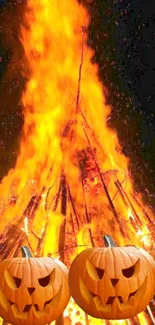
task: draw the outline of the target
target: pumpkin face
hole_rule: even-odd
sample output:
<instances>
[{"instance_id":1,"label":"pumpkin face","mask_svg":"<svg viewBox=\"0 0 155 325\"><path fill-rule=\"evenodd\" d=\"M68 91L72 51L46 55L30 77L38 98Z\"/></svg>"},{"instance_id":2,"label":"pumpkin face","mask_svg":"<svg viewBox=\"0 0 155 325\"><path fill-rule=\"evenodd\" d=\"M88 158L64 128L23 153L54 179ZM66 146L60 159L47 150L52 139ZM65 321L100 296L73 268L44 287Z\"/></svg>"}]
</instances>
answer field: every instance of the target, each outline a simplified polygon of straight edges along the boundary
<instances>
[{"instance_id":1,"label":"pumpkin face","mask_svg":"<svg viewBox=\"0 0 155 325\"><path fill-rule=\"evenodd\" d=\"M123 247L118 247L93 248L86 249L75 258L70 268L69 279L70 292L76 303L88 314L94 317L104 319L123 319L132 317L144 310L151 300L155 291L155 264L151 256L144 250L133 246Z\"/></svg>"},{"instance_id":2,"label":"pumpkin face","mask_svg":"<svg viewBox=\"0 0 155 325\"><path fill-rule=\"evenodd\" d=\"M50 258L44 257L42 258L14 258L2 261L0 264L0 316L8 322L15 325L23 324L24 325L41 325L49 323L59 317L65 308L69 300L68 275L68 270L64 264L58 260Z\"/></svg>"}]
</instances>

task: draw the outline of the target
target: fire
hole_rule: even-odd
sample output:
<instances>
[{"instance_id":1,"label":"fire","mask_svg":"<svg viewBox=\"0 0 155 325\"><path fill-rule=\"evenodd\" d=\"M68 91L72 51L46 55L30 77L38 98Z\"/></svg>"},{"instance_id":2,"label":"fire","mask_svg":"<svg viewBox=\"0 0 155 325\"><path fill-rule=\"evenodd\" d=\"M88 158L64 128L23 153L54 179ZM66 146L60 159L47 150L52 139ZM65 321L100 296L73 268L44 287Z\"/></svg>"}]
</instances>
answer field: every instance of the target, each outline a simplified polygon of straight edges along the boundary
<instances>
[{"instance_id":1,"label":"fire","mask_svg":"<svg viewBox=\"0 0 155 325\"><path fill-rule=\"evenodd\" d=\"M68 325L67 320L72 320L72 324L77 324L81 325L84 323L94 325L107 325L106 321L93 318L85 314L75 303L71 298L69 306L66 309L64 313L64 315L66 323ZM115 321L110 321L110 325L132 325L130 322L130 320L119 320Z\"/></svg>"},{"instance_id":2,"label":"fire","mask_svg":"<svg viewBox=\"0 0 155 325\"><path fill-rule=\"evenodd\" d=\"M154 217L152 211L148 212L142 201L140 194L135 193L132 181L129 172L129 161L123 154L115 131L106 126L111 110L105 103L104 88L98 79L98 66L91 63L93 52L87 45L87 30L89 19L87 11L75 0L50 1L46 0L28 0L25 15L25 21L21 29L21 39L25 53L25 62L23 62L23 72L28 81L22 99L25 120L20 147L20 151L15 168L10 170L7 176L3 180L0 187L2 197L0 209L1 219L0 230L2 235L0 240L2 244L1 257L18 254L22 242L28 244L35 255L55 256L62 259L69 266L71 261L78 252L92 245L102 245L102 236L106 233L111 234L118 244L130 244L147 247L148 252L152 246L153 236L150 226ZM132 325L132 320L114 321L107 322L92 319L82 312L75 304L72 299L64 314L65 323L80 324ZM150 324L144 313L139 316L140 324ZM10 238L10 229L14 229L14 235Z\"/></svg>"}]
</instances>

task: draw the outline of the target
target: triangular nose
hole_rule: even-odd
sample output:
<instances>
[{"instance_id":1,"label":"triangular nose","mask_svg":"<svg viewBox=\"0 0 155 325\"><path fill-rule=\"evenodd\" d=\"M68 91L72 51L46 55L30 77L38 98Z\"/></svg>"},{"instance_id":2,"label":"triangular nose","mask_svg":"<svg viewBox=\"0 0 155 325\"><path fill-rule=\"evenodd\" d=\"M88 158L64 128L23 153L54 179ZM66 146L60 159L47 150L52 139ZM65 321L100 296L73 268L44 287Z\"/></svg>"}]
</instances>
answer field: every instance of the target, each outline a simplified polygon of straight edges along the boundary
<instances>
[{"instance_id":1,"label":"triangular nose","mask_svg":"<svg viewBox=\"0 0 155 325\"><path fill-rule=\"evenodd\" d=\"M113 278L111 280L112 285L114 286L118 283L119 279Z\"/></svg>"},{"instance_id":2,"label":"triangular nose","mask_svg":"<svg viewBox=\"0 0 155 325\"><path fill-rule=\"evenodd\" d=\"M27 288L30 295L32 295L35 289L36 288L31 287L29 288Z\"/></svg>"}]
</instances>

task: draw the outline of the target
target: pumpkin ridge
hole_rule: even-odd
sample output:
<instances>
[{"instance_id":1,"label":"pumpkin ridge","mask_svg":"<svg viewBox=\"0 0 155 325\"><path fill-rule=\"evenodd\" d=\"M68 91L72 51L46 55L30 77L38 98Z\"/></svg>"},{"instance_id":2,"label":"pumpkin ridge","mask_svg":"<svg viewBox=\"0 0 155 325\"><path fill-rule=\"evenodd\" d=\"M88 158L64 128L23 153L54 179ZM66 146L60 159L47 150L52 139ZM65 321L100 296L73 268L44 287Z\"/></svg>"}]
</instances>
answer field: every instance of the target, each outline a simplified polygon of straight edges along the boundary
<instances>
[{"instance_id":1,"label":"pumpkin ridge","mask_svg":"<svg viewBox=\"0 0 155 325\"><path fill-rule=\"evenodd\" d=\"M64 271L65 270L66 272L66 267L67 269L66 265L61 265L59 263L57 264L53 258L53 262L55 266L56 267L57 267L61 273L61 275ZM67 272L67 275L65 271L65 273L67 276L68 274ZM58 262L62 262L60 261L58 260ZM65 266L65 268L63 267ZM67 270L68 272L68 269Z\"/></svg>"},{"instance_id":2,"label":"pumpkin ridge","mask_svg":"<svg viewBox=\"0 0 155 325\"><path fill-rule=\"evenodd\" d=\"M49 268L49 264L51 267L51 265L49 262L47 266L46 264L46 260L49 258L43 257L39 257L38 260L40 266L42 269L42 265L45 270L46 268L46 270L49 274L48 270Z\"/></svg>"},{"instance_id":3,"label":"pumpkin ridge","mask_svg":"<svg viewBox=\"0 0 155 325\"><path fill-rule=\"evenodd\" d=\"M20 267L20 264L18 262L17 266L17 270L16 273L17 275ZM17 295L15 290L15 304L17 304Z\"/></svg>"},{"instance_id":4,"label":"pumpkin ridge","mask_svg":"<svg viewBox=\"0 0 155 325\"><path fill-rule=\"evenodd\" d=\"M83 260L81 255L80 264L79 262L77 263L81 265L81 267L83 267L83 263L82 263L84 259L84 261L87 260L85 261L89 260L92 264L92 261L91 260L95 253L95 251L92 251L91 255L89 257L89 253L86 249L87 253L87 259L86 256L83 255ZM87 274L87 269L85 268L84 270L85 272L83 276L85 282Z\"/></svg>"},{"instance_id":5,"label":"pumpkin ridge","mask_svg":"<svg viewBox=\"0 0 155 325\"><path fill-rule=\"evenodd\" d=\"M93 249L95 250L92 250L92 252L90 256L89 255L89 260L91 260L94 256L96 252L97 255L97 251L96 250L98 249ZM88 251L88 253L89 253L89 252ZM88 255L88 254L87 253L87 255Z\"/></svg>"},{"instance_id":6,"label":"pumpkin ridge","mask_svg":"<svg viewBox=\"0 0 155 325\"><path fill-rule=\"evenodd\" d=\"M51 259L52 264L54 264L55 269L58 268L60 272L61 276L63 274L65 268L65 271L65 276L69 277L68 276L68 272L67 272L68 270L66 266L65 265L65 263L63 266L63 262L62 265L61 265L57 263L56 263L55 259ZM65 285L66 279L67 278L63 279L65 278L62 279L62 285L61 283L62 290L66 284ZM43 261L43 257L41 261L44 265ZM61 261L58 260L58 262L62 262ZM54 291L53 289L53 293L54 295ZM58 293L57 291L56 296ZM64 269L64 265L65 267Z\"/></svg>"},{"instance_id":7,"label":"pumpkin ridge","mask_svg":"<svg viewBox=\"0 0 155 325\"><path fill-rule=\"evenodd\" d=\"M131 258L133 257L127 254L130 261L133 266L133 262L134 264L135 265L138 261L139 260L141 259L141 255L139 258L138 257L136 262L134 261L136 260ZM140 284L139 281L139 277L137 277L137 281L138 287L138 289ZM131 291L130 281L129 283L130 293ZM138 254L139 256L139 251ZM137 256L136 255L136 257L137 257ZM138 309L138 306L137 307Z\"/></svg>"},{"instance_id":8,"label":"pumpkin ridge","mask_svg":"<svg viewBox=\"0 0 155 325\"><path fill-rule=\"evenodd\" d=\"M16 265L16 272L14 273L18 274L19 264L20 263L10 263L8 267L8 272L11 273L10 271L10 270L12 266L12 264L16 264L14 266L14 269ZM18 260L14 261L12 262L18 262L16 261ZM12 275L13 274L11 274L11 275Z\"/></svg>"},{"instance_id":9,"label":"pumpkin ridge","mask_svg":"<svg viewBox=\"0 0 155 325\"><path fill-rule=\"evenodd\" d=\"M82 259L82 255L80 261L78 261L79 266L82 267L83 265L83 259L85 263L85 259L87 262L88 257L86 260L86 258L83 253L83 257ZM84 269L83 280L86 281L87 271L85 267ZM89 257L88 251L87 254ZM79 280L79 277L78 278Z\"/></svg>"},{"instance_id":10,"label":"pumpkin ridge","mask_svg":"<svg viewBox=\"0 0 155 325\"><path fill-rule=\"evenodd\" d=\"M29 269L29 273L31 281L31 287L32 285L32 275L31 264L30 259L25 260L27 261L28 269Z\"/></svg>"},{"instance_id":11,"label":"pumpkin ridge","mask_svg":"<svg viewBox=\"0 0 155 325\"><path fill-rule=\"evenodd\" d=\"M37 279L42 277L42 272L40 272L42 269L41 262L40 264L40 259L35 258L31 259L28 259L29 262L31 266L30 270L31 268L31 280L32 278L32 269L34 262L39 272L37 273L41 275L38 277L37 278ZM44 302L46 299L46 295L44 290L43 289L42 293L44 296ZM34 304L33 297L32 298L32 304ZM38 263L39 265L41 267L38 267ZM32 286L32 283L31 284ZM38 304L39 306L39 303Z\"/></svg>"},{"instance_id":12,"label":"pumpkin ridge","mask_svg":"<svg viewBox=\"0 0 155 325\"><path fill-rule=\"evenodd\" d=\"M14 260L10 261L8 259L8 271L12 266L12 264L16 264L14 265L18 264L16 265L20 264L17 262L21 259L19 258L14 258ZM6 261L4 260L3 260L4 262Z\"/></svg>"},{"instance_id":13,"label":"pumpkin ridge","mask_svg":"<svg viewBox=\"0 0 155 325\"><path fill-rule=\"evenodd\" d=\"M112 259L113 270L114 278L116 278L116 266L114 252L113 247L110 247L109 250L110 250L110 254Z\"/></svg>"},{"instance_id":14,"label":"pumpkin ridge","mask_svg":"<svg viewBox=\"0 0 155 325\"><path fill-rule=\"evenodd\" d=\"M138 258L137 257L137 261L134 257L134 262L131 258L131 256L125 249L124 251L123 247L120 247L119 252L121 258L124 266L123 265L123 269L129 268L130 267L137 262ZM127 260L127 258L130 266L128 266Z\"/></svg>"},{"instance_id":15,"label":"pumpkin ridge","mask_svg":"<svg viewBox=\"0 0 155 325\"><path fill-rule=\"evenodd\" d=\"M36 261L40 263L38 264L42 264L45 270L49 273L49 272L48 268L43 261L43 258L41 258ZM48 274L47 273L47 275L48 275Z\"/></svg>"},{"instance_id":16,"label":"pumpkin ridge","mask_svg":"<svg viewBox=\"0 0 155 325\"><path fill-rule=\"evenodd\" d=\"M144 258L143 257L140 250L137 250L135 255L135 251L134 254L130 249L129 251L130 247L131 247L133 250L133 247L129 246L129 247L120 247L121 251L125 253L130 259L130 260L132 264L131 258L136 256L137 258L139 257L142 258L140 257Z\"/></svg>"},{"instance_id":17,"label":"pumpkin ridge","mask_svg":"<svg viewBox=\"0 0 155 325\"><path fill-rule=\"evenodd\" d=\"M123 247L119 247L119 257L122 261L122 265L124 265L123 268L124 269L128 268L128 264L126 262L127 257L130 262L131 267L132 266L130 257L127 253L126 255L126 251L124 251ZM126 281L127 290L126 291L130 293L131 292L131 288L130 283L129 281Z\"/></svg>"},{"instance_id":18,"label":"pumpkin ridge","mask_svg":"<svg viewBox=\"0 0 155 325\"><path fill-rule=\"evenodd\" d=\"M105 261L105 254L103 253L104 254L100 254L99 265L100 268L102 266L100 265L101 263L102 258L104 258ZM102 255L103 255L103 256L102 257Z\"/></svg>"}]
</instances>

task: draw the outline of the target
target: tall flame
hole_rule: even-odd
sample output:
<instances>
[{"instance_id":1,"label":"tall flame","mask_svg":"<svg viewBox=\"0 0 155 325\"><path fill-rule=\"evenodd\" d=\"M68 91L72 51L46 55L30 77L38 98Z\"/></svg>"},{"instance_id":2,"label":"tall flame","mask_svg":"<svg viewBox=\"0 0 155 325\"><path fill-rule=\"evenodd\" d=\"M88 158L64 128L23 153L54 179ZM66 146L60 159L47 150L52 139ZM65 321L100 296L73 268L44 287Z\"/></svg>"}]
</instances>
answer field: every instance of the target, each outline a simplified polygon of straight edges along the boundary
<instances>
[{"instance_id":1,"label":"tall flame","mask_svg":"<svg viewBox=\"0 0 155 325\"><path fill-rule=\"evenodd\" d=\"M89 22L88 12L75 0L50 1L46 0L28 0L24 24L21 31L21 39L25 52L24 72L28 82L22 97L25 121L20 148L20 153L15 166L3 180L0 189L4 199L1 208L1 217L0 232L4 233L9 223L18 226L25 236L22 240L27 240L34 253L40 252L46 255L54 254L60 258L59 245L61 228L65 219L66 244L67 250L71 249L72 257L66 252L66 261L68 265L77 253L92 244L96 245L102 242L101 234L108 233L114 237L119 244L134 244L151 249L152 241L151 229L147 226L153 221L153 213L145 207L139 194L135 195L131 179L128 170L129 161L121 152L116 132L107 126L107 120L111 111L110 107L105 104L104 88L98 79L98 66L91 63L93 52L86 44L87 38L86 32ZM72 318L72 324L85 322L85 316L72 300L64 315L67 325L67 317ZM60 181L62 187L62 179L65 179L68 206L63 214L60 202ZM132 325L130 320L123 321L112 321L107 324ZM139 317L139 322L149 324L143 313ZM90 324L103 324L105 322L89 318Z\"/></svg>"}]
</instances>

